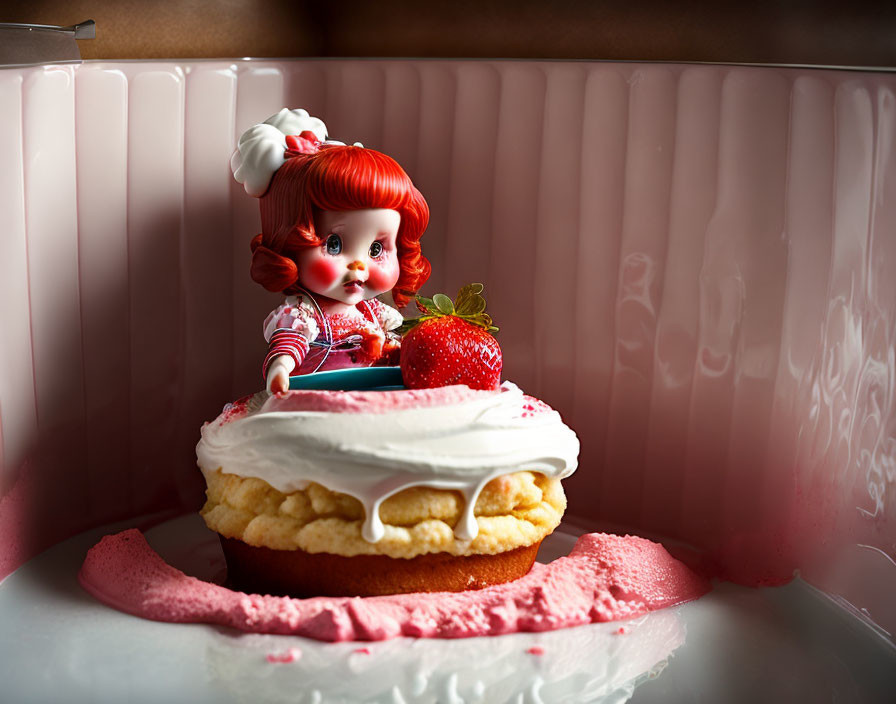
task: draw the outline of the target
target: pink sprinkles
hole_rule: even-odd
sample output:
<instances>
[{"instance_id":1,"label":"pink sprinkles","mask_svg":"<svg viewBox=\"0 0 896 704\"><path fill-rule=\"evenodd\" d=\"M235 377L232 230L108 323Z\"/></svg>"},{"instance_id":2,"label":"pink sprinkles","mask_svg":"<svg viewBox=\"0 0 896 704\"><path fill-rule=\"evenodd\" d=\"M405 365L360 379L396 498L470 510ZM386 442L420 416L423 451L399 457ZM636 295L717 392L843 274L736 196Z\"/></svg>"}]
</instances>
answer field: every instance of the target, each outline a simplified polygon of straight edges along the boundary
<instances>
[{"instance_id":1,"label":"pink sprinkles","mask_svg":"<svg viewBox=\"0 0 896 704\"><path fill-rule=\"evenodd\" d=\"M297 662L302 657L302 652L300 648L292 647L281 653L271 653L266 656L266 662L273 664L287 664Z\"/></svg>"}]
</instances>

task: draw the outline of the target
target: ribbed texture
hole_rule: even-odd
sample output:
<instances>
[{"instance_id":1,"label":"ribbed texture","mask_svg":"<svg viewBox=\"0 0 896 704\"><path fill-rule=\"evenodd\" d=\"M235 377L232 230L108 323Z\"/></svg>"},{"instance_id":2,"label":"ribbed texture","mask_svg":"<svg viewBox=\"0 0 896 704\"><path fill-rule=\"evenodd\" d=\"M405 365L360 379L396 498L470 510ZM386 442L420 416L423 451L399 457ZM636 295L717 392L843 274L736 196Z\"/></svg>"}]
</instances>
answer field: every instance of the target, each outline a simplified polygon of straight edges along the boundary
<instances>
[{"instance_id":1,"label":"ribbed texture","mask_svg":"<svg viewBox=\"0 0 896 704\"><path fill-rule=\"evenodd\" d=\"M200 428L226 401L259 388L258 367L266 353L260 323L279 300L249 280L249 241L259 230L257 203L232 182L227 162L240 132L284 107L305 107L325 120L333 137L383 150L404 165L431 205L432 221L423 243L434 273L424 291L454 294L463 283L481 280L500 333L507 377L558 408L582 440L581 469L568 483L571 515L678 537L713 550L735 576L786 574L832 536L896 553L896 453L894 327L896 312L896 78L883 74L725 67L506 62L298 61L95 64L0 71L0 424L2 435L0 575L55 540L89 525L165 507L194 507L201 491L192 451Z\"/></svg>"}]
</instances>

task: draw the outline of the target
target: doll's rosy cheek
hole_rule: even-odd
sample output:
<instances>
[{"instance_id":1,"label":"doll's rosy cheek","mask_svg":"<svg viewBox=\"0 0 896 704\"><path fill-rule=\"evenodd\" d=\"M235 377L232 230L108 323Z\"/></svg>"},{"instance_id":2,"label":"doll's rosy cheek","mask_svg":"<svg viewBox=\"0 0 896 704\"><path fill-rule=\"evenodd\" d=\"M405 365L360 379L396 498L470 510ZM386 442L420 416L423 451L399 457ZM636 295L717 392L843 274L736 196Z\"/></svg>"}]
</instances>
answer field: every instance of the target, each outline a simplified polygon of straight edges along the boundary
<instances>
[{"instance_id":1,"label":"doll's rosy cheek","mask_svg":"<svg viewBox=\"0 0 896 704\"><path fill-rule=\"evenodd\" d=\"M317 287L327 288L337 281L341 277L342 273L337 263L331 259L322 258L312 263L309 268L308 277L308 284Z\"/></svg>"},{"instance_id":2,"label":"doll's rosy cheek","mask_svg":"<svg viewBox=\"0 0 896 704\"><path fill-rule=\"evenodd\" d=\"M369 287L377 290L386 291L393 288L398 278L399 270L398 263L394 259L390 259L381 263L371 263L370 268L368 282Z\"/></svg>"}]
</instances>

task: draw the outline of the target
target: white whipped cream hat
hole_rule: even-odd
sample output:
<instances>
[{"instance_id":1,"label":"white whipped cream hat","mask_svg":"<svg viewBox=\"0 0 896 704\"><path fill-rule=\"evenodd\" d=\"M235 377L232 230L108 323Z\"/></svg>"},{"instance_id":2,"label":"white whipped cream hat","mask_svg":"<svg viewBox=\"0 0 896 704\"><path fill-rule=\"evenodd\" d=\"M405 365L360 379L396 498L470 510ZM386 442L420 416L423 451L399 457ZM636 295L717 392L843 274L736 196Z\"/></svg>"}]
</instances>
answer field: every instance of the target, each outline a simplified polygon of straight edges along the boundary
<instances>
[{"instance_id":1,"label":"white whipped cream hat","mask_svg":"<svg viewBox=\"0 0 896 704\"><path fill-rule=\"evenodd\" d=\"M265 193L274 174L286 160L287 144L287 136L298 136L305 132L313 133L318 142L329 145L343 145L343 142L327 139L327 128L321 119L312 116L304 109L291 110L284 108L275 115L245 131L240 138L238 146L231 159L231 168L235 179L242 184L249 195L259 197ZM363 146L357 142L353 146Z\"/></svg>"}]
</instances>

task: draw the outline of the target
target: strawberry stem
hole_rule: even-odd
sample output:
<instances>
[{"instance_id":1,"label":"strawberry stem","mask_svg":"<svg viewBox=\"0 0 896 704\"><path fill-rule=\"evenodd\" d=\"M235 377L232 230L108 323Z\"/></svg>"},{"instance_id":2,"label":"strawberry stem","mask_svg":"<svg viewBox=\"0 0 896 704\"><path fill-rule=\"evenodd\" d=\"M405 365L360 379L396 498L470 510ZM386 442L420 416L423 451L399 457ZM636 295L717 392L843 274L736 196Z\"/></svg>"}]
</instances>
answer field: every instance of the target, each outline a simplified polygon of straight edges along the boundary
<instances>
[{"instance_id":1,"label":"strawberry stem","mask_svg":"<svg viewBox=\"0 0 896 704\"><path fill-rule=\"evenodd\" d=\"M431 298L417 295L415 299L418 308L423 315L417 318L406 319L398 329L399 333L403 335L417 325L427 320L451 316L457 317L482 328L493 334L499 330L493 323L491 317L485 312L486 303L482 293L484 286L480 283L474 283L463 286L453 302L446 294L438 293Z\"/></svg>"}]
</instances>

